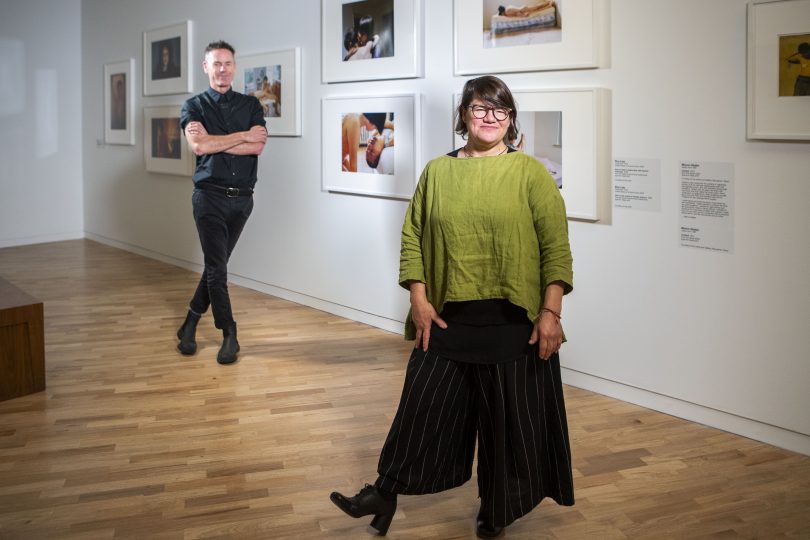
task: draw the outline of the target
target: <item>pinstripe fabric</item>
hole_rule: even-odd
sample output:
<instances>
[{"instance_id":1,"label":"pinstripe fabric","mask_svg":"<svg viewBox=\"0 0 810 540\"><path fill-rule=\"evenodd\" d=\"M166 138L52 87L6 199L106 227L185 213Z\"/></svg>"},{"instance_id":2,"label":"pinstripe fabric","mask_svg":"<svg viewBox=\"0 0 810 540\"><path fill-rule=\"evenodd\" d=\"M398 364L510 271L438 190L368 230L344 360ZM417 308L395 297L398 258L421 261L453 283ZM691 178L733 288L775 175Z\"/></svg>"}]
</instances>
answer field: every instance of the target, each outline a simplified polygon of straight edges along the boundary
<instances>
[{"instance_id":1,"label":"pinstripe fabric","mask_svg":"<svg viewBox=\"0 0 810 540\"><path fill-rule=\"evenodd\" d=\"M412 495L437 492L460 486L471 477L473 457L477 438L478 450L478 482L481 501L481 515L497 526L506 526L527 513L548 496L561 505L572 505L574 501L568 435L558 355L545 362L536 358L536 347L532 351L520 360L495 364L476 364L447 360L435 353L414 349L408 364L403 391L398 410L380 455L377 486L390 492Z\"/></svg>"}]
</instances>

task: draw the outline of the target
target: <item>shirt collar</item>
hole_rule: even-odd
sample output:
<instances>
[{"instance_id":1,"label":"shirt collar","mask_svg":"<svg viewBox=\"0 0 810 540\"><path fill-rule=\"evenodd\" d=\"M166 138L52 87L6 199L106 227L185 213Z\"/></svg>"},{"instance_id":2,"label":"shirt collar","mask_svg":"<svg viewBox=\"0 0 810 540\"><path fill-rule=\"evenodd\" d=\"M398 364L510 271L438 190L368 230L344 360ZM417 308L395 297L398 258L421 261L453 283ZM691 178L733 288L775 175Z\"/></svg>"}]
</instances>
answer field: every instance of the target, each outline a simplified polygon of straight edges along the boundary
<instances>
[{"instance_id":1,"label":"shirt collar","mask_svg":"<svg viewBox=\"0 0 810 540\"><path fill-rule=\"evenodd\" d=\"M215 103L224 103L229 102L232 98L234 91L230 87L226 93L222 94L218 92L211 87L207 89L208 96L209 95Z\"/></svg>"}]
</instances>

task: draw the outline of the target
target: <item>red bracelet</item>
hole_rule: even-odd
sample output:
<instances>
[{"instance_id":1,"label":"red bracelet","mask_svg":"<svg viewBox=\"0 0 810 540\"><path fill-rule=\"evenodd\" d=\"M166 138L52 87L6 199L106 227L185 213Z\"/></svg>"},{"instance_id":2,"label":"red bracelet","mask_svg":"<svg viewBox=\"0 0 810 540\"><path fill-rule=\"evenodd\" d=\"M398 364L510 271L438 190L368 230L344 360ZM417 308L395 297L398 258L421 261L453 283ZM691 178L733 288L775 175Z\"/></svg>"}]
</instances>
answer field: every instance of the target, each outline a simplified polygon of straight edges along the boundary
<instances>
[{"instance_id":1,"label":"red bracelet","mask_svg":"<svg viewBox=\"0 0 810 540\"><path fill-rule=\"evenodd\" d=\"M548 312L555 316L558 321L561 321L561 313L555 311L549 308L543 307L540 311L540 316L541 316L543 312Z\"/></svg>"}]
</instances>

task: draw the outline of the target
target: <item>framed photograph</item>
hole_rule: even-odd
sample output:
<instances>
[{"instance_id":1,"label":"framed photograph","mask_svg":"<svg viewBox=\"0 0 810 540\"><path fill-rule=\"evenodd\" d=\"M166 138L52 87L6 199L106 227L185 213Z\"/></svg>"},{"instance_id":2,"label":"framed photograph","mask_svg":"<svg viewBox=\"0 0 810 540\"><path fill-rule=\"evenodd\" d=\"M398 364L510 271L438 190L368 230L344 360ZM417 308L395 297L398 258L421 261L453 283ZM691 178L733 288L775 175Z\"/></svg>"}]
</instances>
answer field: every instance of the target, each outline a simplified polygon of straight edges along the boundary
<instances>
[{"instance_id":1,"label":"framed photograph","mask_svg":"<svg viewBox=\"0 0 810 540\"><path fill-rule=\"evenodd\" d=\"M327 83L387 79L414 78L423 76L423 36L422 32L423 0L322 0L322 80Z\"/></svg>"},{"instance_id":2,"label":"framed photograph","mask_svg":"<svg viewBox=\"0 0 810 540\"><path fill-rule=\"evenodd\" d=\"M104 104L105 140L106 144L135 145L134 124L134 58L123 61L104 65Z\"/></svg>"},{"instance_id":3,"label":"framed photograph","mask_svg":"<svg viewBox=\"0 0 810 540\"><path fill-rule=\"evenodd\" d=\"M500 0L454 0L454 67L456 75L590 68L598 67L603 61L602 33L604 24L603 3L599 0L527 0L518 6L510 5Z\"/></svg>"},{"instance_id":4,"label":"framed photograph","mask_svg":"<svg viewBox=\"0 0 810 540\"><path fill-rule=\"evenodd\" d=\"M145 96L171 94L190 93L193 89L193 78L190 73L192 63L190 43L192 26L190 20L167 27L147 31L143 33L143 76L144 86L143 91Z\"/></svg>"},{"instance_id":5,"label":"framed photograph","mask_svg":"<svg viewBox=\"0 0 810 540\"><path fill-rule=\"evenodd\" d=\"M180 105L174 106L150 107L144 108L144 151L147 171L186 176L190 177L193 173L195 161L194 157L187 144L180 128Z\"/></svg>"},{"instance_id":6,"label":"framed photograph","mask_svg":"<svg viewBox=\"0 0 810 540\"><path fill-rule=\"evenodd\" d=\"M609 122L610 94L606 88L579 88L573 89L530 91L514 91L513 95L517 103L519 131L518 141L522 140L524 152L532 156L544 165L556 182L565 201L568 218L592 221L603 219L610 208L610 183L612 178ZM455 135L455 148L462 147L466 143L460 136ZM461 98L457 94L454 104Z\"/></svg>"},{"instance_id":7,"label":"framed photograph","mask_svg":"<svg viewBox=\"0 0 810 540\"><path fill-rule=\"evenodd\" d=\"M417 93L385 96L326 98L322 100L322 186L324 191L331 191L407 199L412 196L420 171L421 159L418 135L420 127L420 98Z\"/></svg>"},{"instance_id":8,"label":"framed photograph","mask_svg":"<svg viewBox=\"0 0 810 540\"><path fill-rule=\"evenodd\" d=\"M301 91L300 48L285 50L261 54L237 57L233 88L238 92L257 97L262 105L267 126L268 136L301 136Z\"/></svg>"},{"instance_id":9,"label":"framed photograph","mask_svg":"<svg viewBox=\"0 0 810 540\"><path fill-rule=\"evenodd\" d=\"M810 140L810 56L810 0L754 0L748 4L748 67L747 98L748 102L747 135L749 139Z\"/></svg>"}]
</instances>

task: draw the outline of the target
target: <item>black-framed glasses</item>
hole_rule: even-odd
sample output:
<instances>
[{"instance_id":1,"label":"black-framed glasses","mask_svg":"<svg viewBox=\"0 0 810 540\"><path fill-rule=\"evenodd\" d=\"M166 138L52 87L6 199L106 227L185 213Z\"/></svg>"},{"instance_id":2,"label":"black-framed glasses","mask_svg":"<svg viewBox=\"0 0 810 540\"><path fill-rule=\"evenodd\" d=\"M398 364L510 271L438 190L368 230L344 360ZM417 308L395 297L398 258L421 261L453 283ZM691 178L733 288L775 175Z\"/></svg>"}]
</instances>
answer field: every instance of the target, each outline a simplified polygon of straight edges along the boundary
<instances>
[{"instance_id":1,"label":"black-framed glasses","mask_svg":"<svg viewBox=\"0 0 810 540\"><path fill-rule=\"evenodd\" d=\"M509 116L511 109L499 107L487 107L479 105L473 105L466 107L471 110L473 117L477 119L484 119L487 115L488 111L492 111L494 118L498 121L503 121L510 117Z\"/></svg>"}]
</instances>

